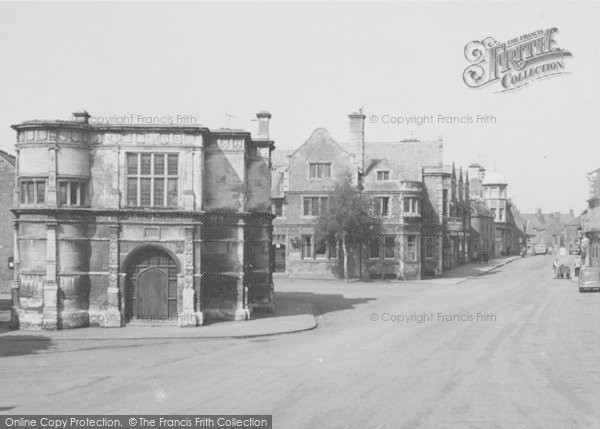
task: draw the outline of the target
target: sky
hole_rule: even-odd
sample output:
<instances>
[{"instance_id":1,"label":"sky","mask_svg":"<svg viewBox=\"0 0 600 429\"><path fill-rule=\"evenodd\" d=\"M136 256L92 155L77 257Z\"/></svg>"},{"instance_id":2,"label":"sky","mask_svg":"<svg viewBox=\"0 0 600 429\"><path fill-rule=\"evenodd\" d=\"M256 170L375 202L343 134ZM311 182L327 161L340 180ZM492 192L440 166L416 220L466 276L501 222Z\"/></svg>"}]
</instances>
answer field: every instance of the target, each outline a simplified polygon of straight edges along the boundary
<instances>
[{"instance_id":1,"label":"sky","mask_svg":"<svg viewBox=\"0 0 600 429\"><path fill-rule=\"evenodd\" d=\"M269 3L265 2L221 3L20 3L0 2L0 149L14 154L15 133L9 125L32 119L68 119L73 111L85 109L94 117L165 117L212 128L229 127L257 131L256 111L271 111L271 135L278 149L293 149L305 142L315 128L326 127L337 141L348 140L348 114L362 107L367 117L365 131L367 141L396 141L407 138L430 139L444 138L444 162L465 166L475 161L507 178L509 196L522 212L584 210L588 193L587 173L600 167L600 78L600 4L591 2L521 2ZM565 60L567 74L540 80L517 90L500 93L497 83L476 90L465 85L462 72L469 64L463 53L468 42L491 37L504 42L535 30L557 27L556 44L573 55ZM434 122L420 125L391 123L390 118L434 115ZM475 123L439 123L438 117L472 117ZM477 115L493 115L492 123L476 123Z\"/></svg>"}]
</instances>

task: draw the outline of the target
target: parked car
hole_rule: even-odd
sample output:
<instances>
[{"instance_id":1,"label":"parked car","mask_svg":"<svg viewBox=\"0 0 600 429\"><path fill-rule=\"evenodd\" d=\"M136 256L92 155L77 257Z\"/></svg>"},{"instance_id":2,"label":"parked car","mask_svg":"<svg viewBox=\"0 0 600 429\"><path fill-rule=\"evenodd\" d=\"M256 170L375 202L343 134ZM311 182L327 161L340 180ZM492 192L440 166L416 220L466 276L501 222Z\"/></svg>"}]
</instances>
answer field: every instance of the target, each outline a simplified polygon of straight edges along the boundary
<instances>
[{"instance_id":1,"label":"parked car","mask_svg":"<svg viewBox=\"0 0 600 429\"><path fill-rule=\"evenodd\" d=\"M572 255L581 255L581 251L580 247L571 247L569 250L569 254Z\"/></svg>"},{"instance_id":2,"label":"parked car","mask_svg":"<svg viewBox=\"0 0 600 429\"><path fill-rule=\"evenodd\" d=\"M578 282L579 292L592 291L600 291L600 267L581 267L580 272L579 278Z\"/></svg>"}]
</instances>

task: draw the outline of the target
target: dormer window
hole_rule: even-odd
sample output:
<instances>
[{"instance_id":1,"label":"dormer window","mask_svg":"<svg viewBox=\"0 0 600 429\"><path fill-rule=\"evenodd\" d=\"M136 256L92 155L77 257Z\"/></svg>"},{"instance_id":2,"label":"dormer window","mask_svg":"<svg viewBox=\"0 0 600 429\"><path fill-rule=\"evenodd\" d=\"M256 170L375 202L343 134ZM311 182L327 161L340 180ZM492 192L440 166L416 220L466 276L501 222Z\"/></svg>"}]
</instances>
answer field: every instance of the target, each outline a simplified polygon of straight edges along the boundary
<instances>
[{"instance_id":1,"label":"dormer window","mask_svg":"<svg viewBox=\"0 0 600 429\"><path fill-rule=\"evenodd\" d=\"M390 172L388 171L377 171L377 181L389 181L390 179Z\"/></svg>"}]
</instances>

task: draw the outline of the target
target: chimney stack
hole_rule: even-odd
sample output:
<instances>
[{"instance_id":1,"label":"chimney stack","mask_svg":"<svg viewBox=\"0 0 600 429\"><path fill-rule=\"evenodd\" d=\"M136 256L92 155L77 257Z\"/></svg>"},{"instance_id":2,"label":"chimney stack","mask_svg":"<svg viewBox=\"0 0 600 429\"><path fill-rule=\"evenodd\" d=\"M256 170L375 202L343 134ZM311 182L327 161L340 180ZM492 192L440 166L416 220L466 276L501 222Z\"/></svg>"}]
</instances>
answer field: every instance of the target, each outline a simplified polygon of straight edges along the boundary
<instances>
[{"instance_id":1,"label":"chimney stack","mask_svg":"<svg viewBox=\"0 0 600 429\"><path fill-rule=\"evenodd\" d=\"M358 167L361 174L364 173L364 124L366 116L362 113L362 107L356 112L352 113L348 116L350 120L349 124L350 138L349 142L351 151L355 156Z\"/></svg>"},{"instance_id":2,"label":"chimney stack","mask_svg":"<svg viewBox=\"0 0 600 429\"><path fill-rule=\"evenodd\" d=\"M271 114L267 111L261 111L255 116L257 116L259 124L257 138L257 140L270 140L269 129L269 125Z\"/></svg>"},{"instance_id":3,"label":"chimney stack","mask_svg":"<svg viewBox=\"0 0 600 429\"><path fill-rule=\"evenodd\" d=\"M81 110L83 111L77 111L72 113L73 121L87 124L89 123L89 119L91 115L85 110Z\"/></svg>"}]
</instances>

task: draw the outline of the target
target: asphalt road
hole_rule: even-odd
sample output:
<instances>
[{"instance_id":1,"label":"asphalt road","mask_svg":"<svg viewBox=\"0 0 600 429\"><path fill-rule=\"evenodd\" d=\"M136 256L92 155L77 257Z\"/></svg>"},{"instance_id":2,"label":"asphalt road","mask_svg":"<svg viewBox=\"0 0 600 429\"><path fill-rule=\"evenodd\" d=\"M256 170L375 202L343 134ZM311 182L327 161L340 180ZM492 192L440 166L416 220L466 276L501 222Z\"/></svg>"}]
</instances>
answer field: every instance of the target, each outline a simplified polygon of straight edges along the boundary
<instances>
[{"instance_id":1,"label":"asphalt road","mask_svg":"<svg viewBox=\"0 0 600 429\"><path fill-rule=\"evenodd\" d=\"M280 294L311 302L318 312L319 328L301 333L261 338L236 340L50 341L41 334L35 341L0 341L0 373L1 377L0 412L13 414L42 413L91 413L274 414L274 428L343 428L538 427L543 428L600 427L600 293L579 293L574 282L552 279L551 256L526 257L482 276L454 285L434 285L423 283L360 283L281 281L276 286Z\"/></svg>"}]
</instances>

